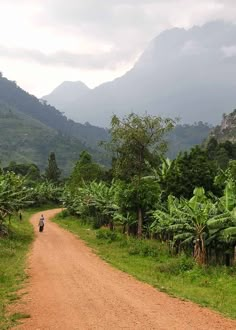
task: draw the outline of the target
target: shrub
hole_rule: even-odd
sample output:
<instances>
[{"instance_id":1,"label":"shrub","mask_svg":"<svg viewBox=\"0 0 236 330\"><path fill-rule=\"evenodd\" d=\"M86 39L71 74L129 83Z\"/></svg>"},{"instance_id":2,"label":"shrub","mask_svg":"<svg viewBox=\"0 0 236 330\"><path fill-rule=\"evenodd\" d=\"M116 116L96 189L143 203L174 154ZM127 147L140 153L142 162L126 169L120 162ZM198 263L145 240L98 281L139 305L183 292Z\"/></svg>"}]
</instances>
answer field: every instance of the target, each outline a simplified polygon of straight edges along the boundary
<instances>
[{"instance_id":1,"label":"shrub","mask_svg":"<svg viewBox=\"0 0 236 330\"><path fill-rule=\"evenodd\" d=\"M101 239L110 241L110 242L119 240L119 235L115 231L111 231L107 229L101 229L97 231L96 236L97 239Z\"/></svg>"},{"instance_id":2,"label":"shrub","mask_svg":"<svg viewBox=\"0 0 236 330\"><path fill-rule=\"evenodd\" d=\"M63 219L68 217L69 215L69 211L66 209L64 210L61 212L60 212L58 216L60 216L58 217Z\"/></svg>"},{"instance_id":3,"label":"shrub","mask_svg":"<svg viewBox=\"0 0 236 330\"><path fill-rule=\"evenodd\" d=\"M100 229L102 225L101 221L100 220L100 219L93 217L89 218L91 219L91 224L93 229Z\"/></svg>"},{"instance_id":4,"label":"shrub","mask_svg":"<svg viewBox=\"0 0 236 330\"><path fill-rule=\"evenodd\" d=\"M130 247L128 251L129 254L132 255L150 256L155 257L157 256L159 251L157 246L152 246L149 241L135 240L131 246Z\"/></svg>"},{"instance_id":5,"label":"shrub","mask_svg":"<svg viewBox=\"0 0 236 330\"><path fill-rule=\"evenodd\" d=\"M195 265L195 263L193 259L188 257L184 254L169 260L162 264L157 265L156 267L157 271L161 272L162 273L166 273L174 275L177 275L183 272L185 272L191 270Z\"/></svg>"}]
</instances>

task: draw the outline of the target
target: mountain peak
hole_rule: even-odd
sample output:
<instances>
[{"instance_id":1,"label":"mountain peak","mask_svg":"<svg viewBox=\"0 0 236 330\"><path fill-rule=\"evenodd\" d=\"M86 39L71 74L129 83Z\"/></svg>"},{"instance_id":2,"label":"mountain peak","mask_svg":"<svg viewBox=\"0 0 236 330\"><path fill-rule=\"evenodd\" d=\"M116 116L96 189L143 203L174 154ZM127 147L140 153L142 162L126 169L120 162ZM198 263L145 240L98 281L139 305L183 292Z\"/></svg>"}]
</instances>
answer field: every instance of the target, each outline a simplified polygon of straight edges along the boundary
<instances>
[{"instance_id":1,"label":"mountain peak","mask_svg":"<svg viewBox=\"0 0 236 330\"><path fill-rule=\"evenodd\" d=\"M75 101L90 91L90 88L86 86L83 82L79 81L64 81L58 86L48 95L42 97L42 99L47 101L50 104L54 106L60 110L64 111L68 104Z\"/></svg>"},{"instance_id":2,"label":"mountain peak","mask_svg":"<svg viewBox=\"0 0 236 330\"><path fill-rule=\"evenodd\" d=\"M113 113L121 117L131 112L143 114L145 111L153 115L160 115L164 117L180 117L182 122L189 123L197 122L201 120L213 124L218 123L223 112L232 110L236 105L235 87L236 65L236 24L220 21L213 21L201 26L195 26L189 29L175 28L164 31L151 42L132 69L120 78L97 87L77 98L65 107L65 114L75 120L79 118L84 122L88 121L99 126L108 126Z\"/></svg>"}]
</instances>

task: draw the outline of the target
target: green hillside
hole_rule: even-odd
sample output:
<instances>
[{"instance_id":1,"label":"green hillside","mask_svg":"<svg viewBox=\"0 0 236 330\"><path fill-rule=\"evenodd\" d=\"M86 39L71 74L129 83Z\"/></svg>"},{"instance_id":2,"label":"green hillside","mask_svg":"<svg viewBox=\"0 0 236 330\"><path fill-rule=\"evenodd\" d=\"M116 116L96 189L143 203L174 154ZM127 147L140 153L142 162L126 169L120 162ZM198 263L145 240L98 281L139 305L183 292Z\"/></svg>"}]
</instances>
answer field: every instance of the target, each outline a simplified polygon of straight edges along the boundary
<instances>
[{"instance_id":1,"label":"green hillside","mask_svg":"<svg viewBox=\"0 0 236 330\"><path fill-rule=\"evenodd\" d=\"M88 124L83 125L66 118L62 113L55 108L51 106L46 104L45 101L41 101L34 96L28 93L22 89L13 81L11 81L4 77L0 73L0 102L7 104L12 107L23 113L28 115L33 118L38 120L42 123L56 130L61 132L64 136L70 136L78 139L86 144L91 147L96 148L99 141L108 139L108 133L106 129L98 127Z\"/></svg>"},{"instance_id":2,"label":"green hillside","mask_svg":"<svg viewBox=\"0 0 236 330\"><path fill-rule=\"evenodd\" d=\"M109 164L109 160L104 150L99 147L98 142L109 140L109 133L107 129L94 126L88 123L84 124L77 123L67 118L58 110L26 92L22 89L13 81L7 79L0 74L0 134L1 140L0 149L1 155L0 159L3 166L8 165L9 161L13 161L25 163L34 163L41 169L45 168L48 155L51 151L55 152L59 167L63 169L65 175L69 173L75 163L79 158L80 152L85 149L90 152L96 162L104 164ZM206 124L201 122L191 125L177 125L168 137L169 143L168 157L175 158L179 151L184 151L189 149L194 145L201 143L209 135L210 127Z\"/></svg>"},{"instance_id":3,"label":"green hillside","mask_svg":"<svg viewBox=\"0 0 236 330\"><path fill-rule=\"evenodd\" d=\"M169 146L168 152L167 154L169 158L174 159L180 151L186 151L190 150L193 146L200 144L208 137L212 129L209 124L200 121L200 122L189 125L191 124L178 125L168 134Z\"/></svg>"},{"instance_id":4,"label":"green hillside","mask_svg":"<svg viewBox=\"0 0 236 330\"><path fill-rule=\"evenodd\" d=\"M18 111L7 105L0 103L0 155L1 165L4 166L8 165L10 161L14 161L22 163L36 163L42 171L47 165L48 154L53 150L56 154L58 165L63 171L65 175L69 173L74 164L79 158L80 152L85 149L90 149L77 139L70 137L66 137L54 129L50 128L39 121L23 113Z\"/></svg>"}]
</instances>

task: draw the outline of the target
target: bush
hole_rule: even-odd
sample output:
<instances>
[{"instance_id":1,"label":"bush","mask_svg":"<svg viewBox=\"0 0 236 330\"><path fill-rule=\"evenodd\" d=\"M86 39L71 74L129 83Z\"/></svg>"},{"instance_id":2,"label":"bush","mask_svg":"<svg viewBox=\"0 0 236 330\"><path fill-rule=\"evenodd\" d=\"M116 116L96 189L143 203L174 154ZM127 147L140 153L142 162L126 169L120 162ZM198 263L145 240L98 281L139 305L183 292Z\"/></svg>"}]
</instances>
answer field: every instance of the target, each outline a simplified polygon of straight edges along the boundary
<instances>
[{"instance_id":1,"label":"bush","mask_svg":"<svg viewBox=\"0 0 236 330\"><path fill-rule=\"evenodd\" d=\"M97 239L101 239L110 241L110 242L119 240L120 239L119 235L115 231L111 231L107 229L101 229L97 231L96 236Z\"/></svg>"},{"instance_id":2,"label":"bush","mask_svg":"<svg viewBox=\"0 0 236 330\"><path fill-rule=\"evenodd\" d=\"M166 273L174 275L177 275L183 272L185 272L191 270L195 265L194 259L192 258L187 257L185 254L183 254L178 257L171 259L162 264L157 265L156 267L157 271L161 272L162 273Z\"/></svg>"},{"instance_id":3,"label":"bush","mask_svg":"<svg viewBox=\"0 0 236 330\"><path fill-rule=\"evenodd\" d=\"M100 229L102 225L102 224L100 220L100 219L92 217L90 218L91 220L91 224L93 229Z\"/></svg>"},{"instance_id":4,"label":"bush","mask_svg":"<svg viewBox=\"0 0 236 330\"><path fill-rule=\"evenodd\" d=\"M150 244L149 243L151 242L139 240L135 240L131 246L130 247L128 251L129 254L132 255L150 256L154 257L158 256L158 248L157 246L153 246Z\"/></svg>"},{"instance_id":5,"label":"bush","mask_svg":"<svg viewBox=\"0 0 236 330\"><path fill-rule=\"evenodd\" d=\"M58 217L63 219L66 218L70 215L68 210L66 209L64 210L61 212L60 212L58 216L60 216Z\"/></svg>"}]
</instances>

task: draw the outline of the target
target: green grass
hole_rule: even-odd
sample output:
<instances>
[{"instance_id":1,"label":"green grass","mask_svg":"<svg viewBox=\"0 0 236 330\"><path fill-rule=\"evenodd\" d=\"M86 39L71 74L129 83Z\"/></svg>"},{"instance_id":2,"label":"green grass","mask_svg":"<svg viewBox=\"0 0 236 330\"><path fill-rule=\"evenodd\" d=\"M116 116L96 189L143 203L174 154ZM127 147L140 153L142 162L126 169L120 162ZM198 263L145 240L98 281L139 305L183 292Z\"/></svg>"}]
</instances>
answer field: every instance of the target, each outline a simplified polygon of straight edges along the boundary
<instances>
[{"instance_id":1,"label":"green grass","mask_svg":"<svg viewBox=\"0 0 236 330\"><path fill-rule=\"evenodd\" d=\"M148 283L162 291L174 296L192 301L220 312L226 316L236 319L236 269L224 267L200 267L195 264L192 258L182 255L177 257L171 256L165 244L161 244L153 240L139 240L132 238L128 238L118 233L111 233L106 229L94 230L90 227L72 216L64 218L59 215L53 220L59 225L77 235L87 243L100 257L119 269L132 275L142 281Z\"/></svg>"},{"instance_id":2,"label":"green grass","mask_svg":"<svg viewBox=\"0 0 236 330\"><path fill-rule=\"evenodd\" d=\"M9 236L6 238L0 238L0 329L3 330L8 329L15 324L16 324L17 320L28 317L29 315L18 313L11 315L7 312L8 305L15 302L19 297L17 291L22 288L27 276L25 271L26 265L26 257L34 237L33 228L29 221L31 215L42 210L51 208L51 204L43 207L31 209L23 212L23 220L21 221L17 218L12 218L9 230L10 228Z\"/></svg>"}]
</instances>

